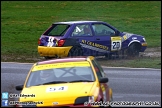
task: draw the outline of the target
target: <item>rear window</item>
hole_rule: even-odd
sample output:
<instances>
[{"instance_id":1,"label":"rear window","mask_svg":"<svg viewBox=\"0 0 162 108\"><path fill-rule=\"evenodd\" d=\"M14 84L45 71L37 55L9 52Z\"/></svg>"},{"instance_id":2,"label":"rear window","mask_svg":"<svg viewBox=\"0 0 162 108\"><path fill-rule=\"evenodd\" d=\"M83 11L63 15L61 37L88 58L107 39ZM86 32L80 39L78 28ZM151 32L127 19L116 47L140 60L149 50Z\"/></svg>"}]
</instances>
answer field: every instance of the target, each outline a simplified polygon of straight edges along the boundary
<instances>
[{"instance_id":1,"label":"rear window","mask_svg":"<svg viewBox=\"0 0 162 108\"><path fill-rule=\"evenodd\" d=\"M62 36L66 33L70 26L71 25L63 24L53 24L44 34L44 35L51 36Z\"/></svg>"}]
</instances>

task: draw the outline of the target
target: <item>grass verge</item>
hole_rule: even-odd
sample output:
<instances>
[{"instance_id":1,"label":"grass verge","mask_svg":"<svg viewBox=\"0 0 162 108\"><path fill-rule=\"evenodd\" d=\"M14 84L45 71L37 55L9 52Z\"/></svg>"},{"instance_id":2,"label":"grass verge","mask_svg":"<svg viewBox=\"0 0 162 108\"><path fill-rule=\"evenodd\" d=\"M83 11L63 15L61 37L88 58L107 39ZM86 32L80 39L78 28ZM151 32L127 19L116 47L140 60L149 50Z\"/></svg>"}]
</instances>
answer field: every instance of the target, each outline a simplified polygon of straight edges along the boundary
<instances>
[{"instance_id":1,"label":"grass verge","mask_svg":"<svg viewBox=\"0 0 162 108\"><path fill-rule=\"evenodd\" d=\"M54 22L62 21L79 20L99 20L104 21L112 25L121 31L123 31L138 34L145 36L147 42L149 47L157 47L161 46L161 1L2 1L1 4L1 61L29 62L38 61L40 57L37 53L37 43L38 39L43 32ZM153 60L150 58L139 59L130 61L123 61L122 65L133 67L135 66L140 67L142 66L151 67L155 66L154 63L155 62L159 63L157 58L157 60ZM113 63L112 66L120 66L120 61L108 61ZM108 66L110 65L107 60L106 63ZM139 61L141 62L141 65L138 65Z\"/></svg>"}]
</instances>

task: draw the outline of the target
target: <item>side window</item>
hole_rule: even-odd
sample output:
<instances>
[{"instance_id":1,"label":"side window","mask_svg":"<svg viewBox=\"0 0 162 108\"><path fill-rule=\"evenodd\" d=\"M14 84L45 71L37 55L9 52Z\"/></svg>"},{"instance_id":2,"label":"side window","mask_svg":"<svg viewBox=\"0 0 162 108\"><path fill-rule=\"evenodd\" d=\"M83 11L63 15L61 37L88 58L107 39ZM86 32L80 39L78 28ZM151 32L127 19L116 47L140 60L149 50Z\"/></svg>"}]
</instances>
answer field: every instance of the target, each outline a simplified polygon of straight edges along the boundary
<instances>
[{"instance_id":1,"label":"side window","mask_svg":"<svg viewBox=\"0 0 162 108\"><path fill-rule=\"evenodd\" d=\"M103 77L102 73L101 75L101 71L95 62L96 61L92 61L92 63L96 71L96 73L98 77L99 80L102 76Z\"/></svg>"},{"instance_id":2,"label":"side window","mask_svg":"<svg viewBox=\"0 0 162 108\"><path fill-rule=\"evenodd\" d=\"M79 24L81 25L76 25L76 26L73 31L71 36L73 37L74 36L92 36L92 31L89 25L87 24Z\"/></svg>"},{"instance_id":3,"label":"side window","mask_svg":"<svg viewBox=\"0 0 162 108\"><path fill-rule=\"evenodd\" d=\"M97 65L103 77L105 77L104 70L103 69L96 59L94 59L95 64Z\"/></svg>"},{"instance_id":4,"label":"side window","mask_svg":"<svg viewBox=\"0 0 162 108\"><path fill-rule=\"evenodd\" d=\"M103 24L93 24L92 27L95 33L95 36L110 36L115 35L115 31L108 26Z\"/></svg>"}]
</instances>

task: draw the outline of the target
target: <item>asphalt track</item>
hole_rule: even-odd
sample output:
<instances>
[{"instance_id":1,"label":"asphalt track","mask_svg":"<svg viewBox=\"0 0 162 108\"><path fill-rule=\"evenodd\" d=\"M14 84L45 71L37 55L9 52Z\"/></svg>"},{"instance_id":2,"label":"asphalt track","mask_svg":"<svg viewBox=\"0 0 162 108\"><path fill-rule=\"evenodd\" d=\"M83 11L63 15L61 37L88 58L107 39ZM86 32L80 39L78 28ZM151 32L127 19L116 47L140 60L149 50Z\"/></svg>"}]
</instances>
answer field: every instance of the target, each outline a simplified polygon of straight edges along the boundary
<instances>
[{"instance_id":1,"label":"asphalt track","mask_svg":"<svg viewBox=\"0 0 162 108\"><path fill-rule=\"evenodd\" d=\"M122 67L118 68L113 67L103 67L104 71L107 73L109 80L109 86L112 88L113 92L113 105L118 107L121 105L125 105L133 102L133 106L137 106L142 107L142 106L151 107L152 105L157 106L161 106L161 69L133 68L126 68ZM19 63L5 62L1 62L1 92L18 93L20 92L15 90L15 86L18 85L23 84L27 74L32 65L32 63Z\"/></svg>"}]
</instances>

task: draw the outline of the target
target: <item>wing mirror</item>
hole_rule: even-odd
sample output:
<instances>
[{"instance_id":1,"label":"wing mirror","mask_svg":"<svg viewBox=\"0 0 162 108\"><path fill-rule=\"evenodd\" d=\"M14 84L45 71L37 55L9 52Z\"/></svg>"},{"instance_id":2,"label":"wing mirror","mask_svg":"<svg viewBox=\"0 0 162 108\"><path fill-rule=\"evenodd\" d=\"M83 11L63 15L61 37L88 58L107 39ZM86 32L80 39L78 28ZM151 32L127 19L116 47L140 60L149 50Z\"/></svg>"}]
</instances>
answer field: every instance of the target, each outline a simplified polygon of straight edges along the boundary
<instances>
[{"instance_id":1,"label":"wing mirror","mask_svg":"<svg viewBox=\"0 0 162 108\"><path fill-rule=\"evenodd\" d=\"M21 91L23 89L23 85L19 85L14 88L18 91Z\"/></svg>"},{"instance_id":2,"label":"wing mirror","mask_svg":"<svg viewBox=\"0 0 162 108\"><path fill-rule=\"evenodd\" d=\"M108 82L108 78L104 77L106 78L100 78L99 81L101 83L107 83Z\"/></svg>"}]
</instances>

